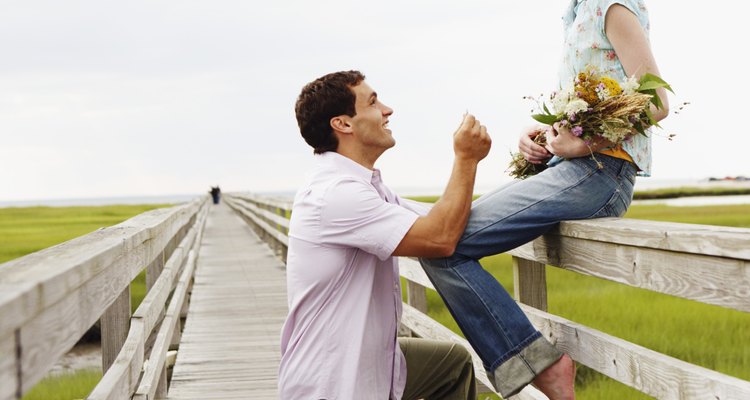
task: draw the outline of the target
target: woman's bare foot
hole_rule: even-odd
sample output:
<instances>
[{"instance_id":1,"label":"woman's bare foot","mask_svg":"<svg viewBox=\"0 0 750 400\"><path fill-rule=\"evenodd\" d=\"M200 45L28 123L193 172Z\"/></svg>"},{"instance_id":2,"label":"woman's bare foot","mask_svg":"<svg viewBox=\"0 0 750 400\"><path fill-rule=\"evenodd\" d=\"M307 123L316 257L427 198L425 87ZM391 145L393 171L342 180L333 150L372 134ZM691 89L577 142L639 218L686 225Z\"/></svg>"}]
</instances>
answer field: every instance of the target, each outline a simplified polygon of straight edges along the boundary
<instances>
[{"instance_id":1,"label":"woman's bare foot","mask_svg":"<svg viewBox=\"0 0 750 400\"><path fill-rule=\"evenodd\" d=\"M574 384L575 378L575 362L565 353L560 359L542 372L534 379L533 384L551 400L575 400Z\"/></svg>"}]
</instances>

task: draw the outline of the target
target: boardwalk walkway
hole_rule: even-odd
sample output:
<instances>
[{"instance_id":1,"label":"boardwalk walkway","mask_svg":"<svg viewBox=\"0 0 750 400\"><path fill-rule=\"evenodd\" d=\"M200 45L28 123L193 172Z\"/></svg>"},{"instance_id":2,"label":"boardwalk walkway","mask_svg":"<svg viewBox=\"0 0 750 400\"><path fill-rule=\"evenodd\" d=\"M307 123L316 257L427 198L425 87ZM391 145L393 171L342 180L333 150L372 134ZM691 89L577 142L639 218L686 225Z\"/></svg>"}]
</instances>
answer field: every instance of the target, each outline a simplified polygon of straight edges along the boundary
<instances>
[{"instance_id":1,"label":"boardwalk walkway","mask_svg":"<svg viewBox=\"0 0 750 400\"><path fill-rule=\"evenodd\" d=\"M167 399L277 399L277 371L279 360L279 337L282 324L287 311L286 294L286 280L282 263L257 236L248 225L227 206L223 204L212 206L208 217L200 250L191 301Z\"/></svg>"}]
</instances>

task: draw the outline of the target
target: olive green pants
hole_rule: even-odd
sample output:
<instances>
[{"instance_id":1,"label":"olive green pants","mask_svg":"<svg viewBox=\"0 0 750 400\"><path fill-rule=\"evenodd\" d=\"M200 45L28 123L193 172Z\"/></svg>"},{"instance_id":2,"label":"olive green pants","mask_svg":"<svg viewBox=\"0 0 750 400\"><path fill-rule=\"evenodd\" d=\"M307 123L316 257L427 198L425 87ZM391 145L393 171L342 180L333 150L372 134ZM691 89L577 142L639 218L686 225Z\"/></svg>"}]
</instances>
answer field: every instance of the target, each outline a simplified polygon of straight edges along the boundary
<instances>
[{"instance_id":1,"label":"olive green pants","mask_svg":"<svg viewBox=\"0 0 750 400\"><path fill-rule=\"evenodd\" d=\"M455 343L423 339L402 337L398 339L401 350L405 357L407 366L407 380L402 400L414 400L418 399L433 400L476 400L476 387L474 371L470 354L463 346Z\"/></svg>"}]
</instances>

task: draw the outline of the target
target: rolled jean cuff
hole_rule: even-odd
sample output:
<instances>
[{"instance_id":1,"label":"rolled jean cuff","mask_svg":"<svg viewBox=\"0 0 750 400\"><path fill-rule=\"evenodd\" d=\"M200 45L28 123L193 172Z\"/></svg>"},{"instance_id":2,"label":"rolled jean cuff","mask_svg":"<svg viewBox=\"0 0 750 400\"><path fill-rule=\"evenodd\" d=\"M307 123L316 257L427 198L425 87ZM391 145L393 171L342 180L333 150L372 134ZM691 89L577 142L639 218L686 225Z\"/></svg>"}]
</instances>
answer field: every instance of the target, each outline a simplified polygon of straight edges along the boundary
<instances>
[{"instance_id":1,"label":"rolled jean cuff","mask_svg":"<svg viewBox=\"0 0 750 400\"><path fill-rule=\"evenodd\" d=\"M534 380L536 376L560 359L564 354L542 336L540 336L531 342L517 354L511 357L495 368L495 370L487 373L496 391L500 393L504 399L516 394L521 391L524 387Z\"/></svg>"}]
</instances>

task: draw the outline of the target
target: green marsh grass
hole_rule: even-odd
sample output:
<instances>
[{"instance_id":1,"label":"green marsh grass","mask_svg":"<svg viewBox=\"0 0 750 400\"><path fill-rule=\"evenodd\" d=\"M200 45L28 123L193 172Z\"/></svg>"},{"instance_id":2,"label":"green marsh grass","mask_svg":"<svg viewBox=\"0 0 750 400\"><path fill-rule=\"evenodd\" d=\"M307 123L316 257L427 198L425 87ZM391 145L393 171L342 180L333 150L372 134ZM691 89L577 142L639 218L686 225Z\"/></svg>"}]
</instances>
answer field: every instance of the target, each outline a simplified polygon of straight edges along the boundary
<instances>
[{"instance_id":1,"label":"green marsh grass","mask_svg":"<svg viewBox=\"0 0 750 400\"><path fill-rule=\"evenodd\" d=\"M652 292L547 266L548 304L549 312L675 358L746 380L750 380L750 314ZM633 205L625 217L629 218L750 228L750 205L683 207L673 207L662 205ZM650 397L583 366L579 366L576 383L577 398L582 400L605 399L646 399ZM512 261L510 255L502 254L482 259L482 264L509 292L513 293ZM460 334L458 327L435 291L427 290L428 314L437 321Z\"/></svg>"},{"instance_id":2,"label":"green marsh grass","mask_svg":"<svg viewBox=\"0 0 750 400\"><path fill-rule=\"evenodd\" d=\"M96 385L102 377L102 373L98 370L94 369L78 370L74 373L65 373L58 375L45 377L33 388L28 393L22 397L22 400L61 400L84 399Z\"/></svg>"},{"instance_id":3,"label":"green marsh grass","mask_svg":"<svg viewBox=\"0 0 750 400\"><path fill-rule=\"evenodd\" d=\"M111 206L42 207L20 207L0 208L0 263L43 249L92 232L100 228L114 225L149 210L165 207L167 205L115 205Z\"/></svg>"}]
</instances>

